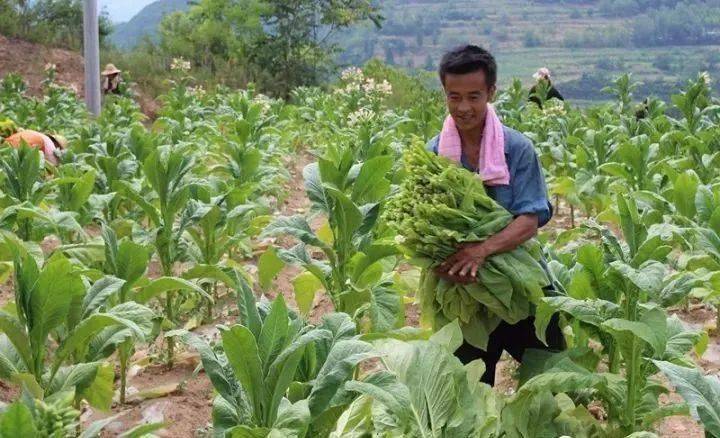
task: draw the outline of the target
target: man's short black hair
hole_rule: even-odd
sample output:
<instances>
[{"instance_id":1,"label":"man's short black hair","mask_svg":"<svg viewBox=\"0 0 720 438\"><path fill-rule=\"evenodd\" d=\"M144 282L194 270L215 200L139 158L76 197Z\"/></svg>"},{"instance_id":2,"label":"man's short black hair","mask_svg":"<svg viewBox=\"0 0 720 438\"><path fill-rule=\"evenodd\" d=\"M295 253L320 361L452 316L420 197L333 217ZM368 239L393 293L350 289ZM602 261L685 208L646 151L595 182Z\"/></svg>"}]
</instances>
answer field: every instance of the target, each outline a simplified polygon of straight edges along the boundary
<instances>
[{"instance_id":1,"label":"man's short black hair","mask_svg":"<svg viewBox=\"0 0 720 438\"><path fill-rule=\"evenodd\" d=\"M444 54L440 62L439 71L440 80L444 84L446 74L465 74L480 71L484 71L486 77L486 81L489 87L496 85L497 79L497 65L495 59L492 54L483 48L475 45L465 45L456 48Z\"/></svg>"}]
</instances>

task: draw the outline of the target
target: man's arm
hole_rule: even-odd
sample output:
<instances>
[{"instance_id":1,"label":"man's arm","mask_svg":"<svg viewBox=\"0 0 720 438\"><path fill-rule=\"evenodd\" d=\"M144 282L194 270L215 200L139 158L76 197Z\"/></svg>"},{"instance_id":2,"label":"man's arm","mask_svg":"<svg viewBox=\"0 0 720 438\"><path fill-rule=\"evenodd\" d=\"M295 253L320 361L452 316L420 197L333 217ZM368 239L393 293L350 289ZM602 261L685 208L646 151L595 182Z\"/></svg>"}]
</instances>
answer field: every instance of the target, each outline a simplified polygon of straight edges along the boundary
<instances>
[{"instance_id":1,"label":"man's arm","mask_svg":"<svg viewBox=\"0 0 720 438\"><path fill-rule=\"evenodd\" d=\"M452 281L466 283L475 281L478 269L482 266L487 258L493 255L513 250L537 235L538 227L538 216L534 214L523 214L518 216L506 227L498 233L482 242L466 244L437 268L436 272L442 277Z\"/></svg>"}]
</instances>

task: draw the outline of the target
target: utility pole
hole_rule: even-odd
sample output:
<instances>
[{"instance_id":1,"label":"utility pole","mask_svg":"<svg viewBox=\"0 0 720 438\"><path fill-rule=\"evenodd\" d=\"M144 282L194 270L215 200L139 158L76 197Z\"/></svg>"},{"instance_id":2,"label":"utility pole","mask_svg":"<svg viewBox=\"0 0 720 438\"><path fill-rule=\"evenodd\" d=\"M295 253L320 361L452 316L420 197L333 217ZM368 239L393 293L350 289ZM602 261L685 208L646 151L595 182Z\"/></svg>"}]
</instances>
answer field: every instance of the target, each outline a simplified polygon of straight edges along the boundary
<instances>
[{"instance_id":1,"label":"utility pole","mask_svg":"<svg viewBox=\"0 0 720 438\"><path fill-rule=\"evenodd\" d=\"M101 107L100 84L99 36L98 11L98 0L84 0L83 16L84 18L84 45L85 77L85 100L88 111L95 116L99 116Z\"/></svg>"}]
</instances>

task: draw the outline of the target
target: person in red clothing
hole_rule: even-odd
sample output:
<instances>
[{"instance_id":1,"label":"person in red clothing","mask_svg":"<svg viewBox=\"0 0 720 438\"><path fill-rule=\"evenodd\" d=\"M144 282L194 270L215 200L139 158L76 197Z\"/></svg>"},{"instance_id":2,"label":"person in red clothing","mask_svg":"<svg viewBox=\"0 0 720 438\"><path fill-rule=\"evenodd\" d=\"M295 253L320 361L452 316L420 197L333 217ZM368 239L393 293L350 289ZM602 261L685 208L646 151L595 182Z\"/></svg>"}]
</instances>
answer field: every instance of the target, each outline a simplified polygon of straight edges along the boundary
<instances>
[{"instance_id":1,"label":"person in red clothing","mask_svg":"<svg viewBox=\"0 0 720 438\"><path fill-rule=\"evenodd\" d=\"M39 149L43 152L45 159L53 165L57 165L60 153L66 146L66 142L64 138L58 135L43 134L43 133L31 130L22 130L11 135L5 138L3 141L13 147L17 148L24 144L30 147Z\"/></svg>"}]
</instances>

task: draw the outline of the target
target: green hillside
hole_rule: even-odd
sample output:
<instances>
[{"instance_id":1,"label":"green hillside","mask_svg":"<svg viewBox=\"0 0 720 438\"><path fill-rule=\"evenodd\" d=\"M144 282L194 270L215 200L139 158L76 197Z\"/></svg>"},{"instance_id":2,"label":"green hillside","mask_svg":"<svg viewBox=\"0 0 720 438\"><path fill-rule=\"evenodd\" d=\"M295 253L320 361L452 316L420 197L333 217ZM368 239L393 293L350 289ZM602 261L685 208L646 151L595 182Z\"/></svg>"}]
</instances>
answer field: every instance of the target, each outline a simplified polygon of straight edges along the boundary
<instances>
[{"instance_id":1,"label":"green hillside","mask_svg":"<svg viewBox=\"0 0 720 438\"><path fill-rule=\"evenodd\" d=\"M113 44L120 48L127 49L134 47L138 43L146 36L154 36L159 23L165 15L177 11L182 11L189 8L189 0L159 0L150 4L144 8L128 22L117 24L110 38Z\"/></svg>"},{"instance_id":2,"label":"green hillside","mask_svg":"<svg viewBox=\"0 0 720 438\"><path fill-rule=\"evenodd\" d=\"M479 44L491 49L499 60L501 85L507 84L514 76L529 84L532 73L540 66L549 67L570 98L596 100L604 97L598 91L617 73L629 71L645 84L641 92L667 97L670 88L703 70L714 71L720 59L720 8L716 2L697 0L682 3L676 0L586 0L582 1L562 0L527 1L519 0L487 0L457 1L452 4L419 0L383 1L385 21L381 30L377 31L370 26L355 29L340 36L341 45L346 49L341 58L346 64L359 64L372 57L378 57L394 65L433 71L441 54L448 48L467 42Z\"/></svg>"},{"instance_id":3,"label":"green hillside","mask_svg":"<svg viewBox=\"0 0 720 438\"><path fill-rule=\"evenodd\" d=\"M616 74L628 71L644 84L638 94L653 94L666 98L680 84L701 71L714 71L720 62L720 5L710 0L468 0L449 3L426 0L386 0L381 2L385 19L382 29L378 30L371 24L356 27L335 37L343 49L339 60L346 65L360 65L372 58L380 58L391 64L417 69L435 70L438 59L447 48L468 42L490 47L500 62L500 83L505 86L514 76L529 84L533 72L540 66L549 67L567 97L577 100L598 100L606 98L600 91ZM118 26L112 39L119 48L131 48L145 35L152 35L163 16L169 12L188 8L187 0L160 0L148 6L129 22Z\"/></svg>"}]
</instances>

